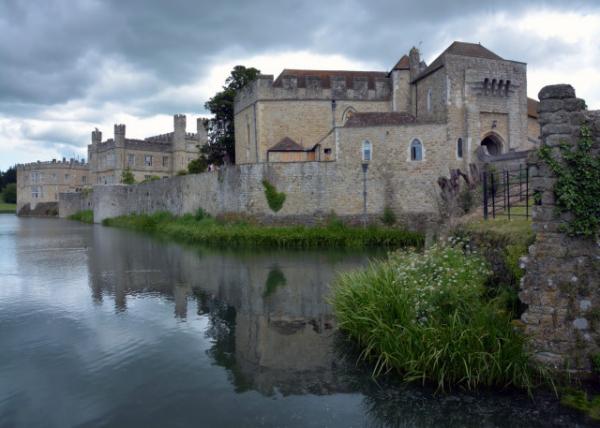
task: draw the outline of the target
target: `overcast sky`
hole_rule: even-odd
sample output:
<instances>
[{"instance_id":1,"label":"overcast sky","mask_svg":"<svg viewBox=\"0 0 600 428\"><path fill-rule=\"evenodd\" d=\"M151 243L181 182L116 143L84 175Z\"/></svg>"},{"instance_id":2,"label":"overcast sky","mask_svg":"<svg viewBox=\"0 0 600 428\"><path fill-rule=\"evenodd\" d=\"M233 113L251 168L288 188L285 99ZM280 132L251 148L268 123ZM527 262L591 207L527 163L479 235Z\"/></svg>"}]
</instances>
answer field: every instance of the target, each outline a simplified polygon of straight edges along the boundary
<instances>
[{"instance_id":1,"label":"overcast sky","mask_svg":"<svg viewBox=\"0 0 600 428\"><path fill-rule=\"evenodd\" d=\"M0 170L16 163L76 156L85 157L91 130L98 126L109 139L113 123L126 123L128 136L139 138L172 130L172 114L188 113L188 128L196 126L191 116L205 115L204 102L220 88L232 67L237 64L256 67L266 74L277 74L284 68L348 69L388 70L414 45L419 46L425 60L429 63L454 40L479 42L504 58L528 63L528 96L535 97L542 86L555 83L571 83L590 108L600 108L600 1L504 1L464 0L446 1L356 0L352 1L216 0L211 2L195 0L0 0Z\"/></svg>"}]
</instances>

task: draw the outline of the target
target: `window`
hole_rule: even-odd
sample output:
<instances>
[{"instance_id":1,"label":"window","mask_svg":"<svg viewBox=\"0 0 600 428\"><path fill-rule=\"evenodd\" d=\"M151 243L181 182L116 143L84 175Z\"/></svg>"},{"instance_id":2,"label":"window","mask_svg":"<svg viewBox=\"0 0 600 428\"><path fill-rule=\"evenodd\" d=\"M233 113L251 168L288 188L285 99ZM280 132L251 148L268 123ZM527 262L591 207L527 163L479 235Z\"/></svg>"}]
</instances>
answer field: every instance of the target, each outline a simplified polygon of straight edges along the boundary
<instances>
[{"instance_id":1,"label":"window","mask_svg":"<svg viewBox=\"0 0 600 428\"><path fill-rule=\"evenodd\" d=\"M31 190L32 192L32 198L39 198L41 195L40 187L38 186L32 186Z\"/></svg>"},{"instance_id":2,"label":"window","mask_svg":"<svg viewBox=\"0 0 600 428\"><path fill-rule=\"evenodd\" d=\"M70 176L67 172L65 175L65 181L69 181L70 177Z\"/></svg>"},{"instance_id":3,"label":"window","mask_svg":"<svg viewBox=\"0 0 600 428\"><path fill-rule=\"evenodd\" d=\"M86 176L82 176L81 179L83 184L85 184L87 182L87 178Z\"/></svg>"},{"instance_id":4,"label":"window","mask_svg":"<svg viewBox=\"0 0 600 428\"><path fill-rule=\"evenodd\" d=\"M169 159L169 157L167 156L163 156L162 161L162 166L164 167L168 167Z\"/></svg>"},{"instance_id":5,"label":"window","mask_svg":"<svg viewBox=\"0 0 600 428\"><path fill-rule=\"evenodd\" d=\"M128 166L130 166L130 167L135 165L135 155L133 154L128 154Z\"/></svg>"},{"instance_id":6,"label":"window","mask_svg":"<svg viewBox=\"0 0 600 428\"><path fill-rule=\"evenodd\" d=\"M418 139L414 139L411 143L410 148L410 157L411 161L421 161L423 156L422 155L422 144Z\"/></svg>"},{"instance_id":7,"label":"window","mask_svg":"<svg viewBox=\"0 0 600 428\"><path fill-rule=\"evenodd\" d=\"M145 175L144 178L146 180L150 180L151 179L151 175Z\"/></svg>"},{"instance_id":8,"label":"window","mask_svg":"<svg viewBox=\"0 0 600 428\"><path fill-rule=\"evenodd\" d=\"M430 88L427 93L427 111L430 112L432 111L432 91Z\"/></svg>"},{"instance_id":9,"label":"window","mask_svg":"<svg viewBox=\"0 0 600 428\"><path fill-rule=\"evenodd\" d=\"M462 159L463 157L463 142L462 138L458 138L457 143L457 158Z\"/></svg>"},{"instance_id":10,"label":"window","mask_svg":"<svg viewBox=\"0 0 600 428\"><path fill-rule=\"evenodd\" d=\"M370 142L368 141L364 141L362 145L362 159L365 163L371 160L372 151L372 147Z\"/></svg>"},{"instance_id":11,"label":"window","mask_svg":"<svg viewBox=\"0 0 600 428\"><path fill-rule=\"evenodd\" d=\"M42 175L41 173L37 171L33 171L32 173L31 171L31 182L34 183L39 183L42 179Z\"/></svg>"},{"instance_id":12,"label":"window","mask_svg":"<svg viewBox=\"0 0 600 428\"><path fill-rule=\"evenodd\" d=\"M332 151L332 149L330 148L326 148L325 147L324 152L327 155L331 155Z\"/></svg>"},{"instance_id":13,"label":"window","mask_svg":"<svg viewBox=\"0 0 600 428\"><path fill-rule=\"evenodd\" d=\"M152 155L145 155L144 158L144 162L145 166L152 166Z\"/></svg>"}]
</instances>

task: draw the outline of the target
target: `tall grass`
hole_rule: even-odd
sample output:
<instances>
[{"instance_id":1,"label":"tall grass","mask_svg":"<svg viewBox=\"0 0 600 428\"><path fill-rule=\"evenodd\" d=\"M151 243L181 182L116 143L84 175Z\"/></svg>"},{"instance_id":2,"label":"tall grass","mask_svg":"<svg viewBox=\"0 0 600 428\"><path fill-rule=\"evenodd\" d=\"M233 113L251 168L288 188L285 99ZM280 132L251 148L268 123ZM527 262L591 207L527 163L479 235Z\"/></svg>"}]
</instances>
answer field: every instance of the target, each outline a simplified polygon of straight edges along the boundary
<instances>
[{"instance_id":1,"label":"tall grass","mask_svg":"<svg viewBox=\"0 0 600 428\"><path fill-rule=\"evenodd\" d=\"M424 252L404 251L391 254L388 260L373 263L366 270L342 274L334 284L331 299L340 327L363 348L360 357L374 363L374 376L392 371L398 373L405 381L433 382L441 391L456 386L473 389L483 386L515 386L529 389L545 378L543 370L531 366L525 347L525 338L512 323L512 314L505 309L507 305L498 299L488 300L485 295L485 281L490 273L483 259L477 255L464 250L462 246L438 244Z\"/></svg>"},{"instance_id":2,"label":"tall grass","mask_svg":"<svg viewBox=\"0 0 600 428\"><path fill-rule=\"evenodd\" d=\"M397 228L378 227L360 228L348 227L337 223L318 227L290 226L267 227L233 219L222 221L203 215L186 215L178 217L163 212L149 215L131 215L104 220L103 225L121 227L154 233L188 243L197 243L225 247L264 247L287 248L351 248L374 247L396 248L407 247L422 247L423 239L421 234Z\"/></svg>"},{"instance_id":3,"label":"tall grass","mask_svg":"<svg viewBox=\"0 0 600 428\"><path fill-rule=\"evenodd\" d=\"M91 210L83 210L71 215L67 218L78 221L85 223L92 224L94 223L93 215L93 211Z\"/></svg>"}]
</instances>

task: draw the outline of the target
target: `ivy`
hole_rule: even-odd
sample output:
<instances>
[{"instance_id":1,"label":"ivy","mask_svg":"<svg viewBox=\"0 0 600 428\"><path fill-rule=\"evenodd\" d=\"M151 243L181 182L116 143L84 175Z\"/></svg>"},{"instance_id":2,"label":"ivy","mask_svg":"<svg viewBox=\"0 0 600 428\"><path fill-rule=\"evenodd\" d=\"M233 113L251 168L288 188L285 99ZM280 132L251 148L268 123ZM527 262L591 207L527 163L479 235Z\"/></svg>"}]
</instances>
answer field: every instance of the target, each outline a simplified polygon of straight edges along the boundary
<instances>
[{"instance_id":1,"label":"ivy","mask_svg":"<svg viewBox=\"0 0 600 428\"><path fill-rule=\"evenodd\" d=\"M284 203L286 198L286 194L282 192L278 192L276 188L267 180L263 180L262 183L265 189L265 195L269 206L272 211L277 212L281 209Z\"/></svg>"},{"instance_id":2,"label":"ivy","mask_svg":"<svg viewBox=\"0 0 600 428\"><path fill-rule=\"evenodd\" d=\"M560 160L553 156L552 148L548 146L542 146L539 151L540 158L548 165L557 178L554 189L558 209L562 212L570 212L574 217L564 228L569 235L589 237L597 234L600 228L600 156L594 154L592 134L588 127L584 126L581 129L581 136L577 145L573 146L563 143L559 144Z\"/></svg>"}]
</instances>

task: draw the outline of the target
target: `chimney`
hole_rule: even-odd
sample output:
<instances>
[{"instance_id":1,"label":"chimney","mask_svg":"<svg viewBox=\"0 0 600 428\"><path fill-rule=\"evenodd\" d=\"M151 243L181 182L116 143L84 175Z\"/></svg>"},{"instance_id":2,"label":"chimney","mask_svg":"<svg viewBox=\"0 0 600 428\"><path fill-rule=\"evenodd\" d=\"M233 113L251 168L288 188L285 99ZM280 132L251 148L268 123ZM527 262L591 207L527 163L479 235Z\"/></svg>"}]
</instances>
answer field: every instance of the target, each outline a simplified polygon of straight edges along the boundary
<instances>
[{"instance_id":1,"label":"chimney","mask_svg":"<svg viewBox=\"0 0 600 428\"><path fill-rule=\"evenodd\" d=\"M115 124L114 127L114 136L115 146L118 147L124 147L125 143L126 126L123 124Z\"/></svg>"},{"instance_id":2,"label":"chimney","mask_svg":"<svg viewBox=\"0 0 600 428\"><path fill-rule=\"evenodd\" d=\"M421 63L420 58L420 54L419 50L415 47L410 50L409 55L410 73L410 77L411 81L417 77L421 70L420 63Z\"/></svg>"}]
</instances>

